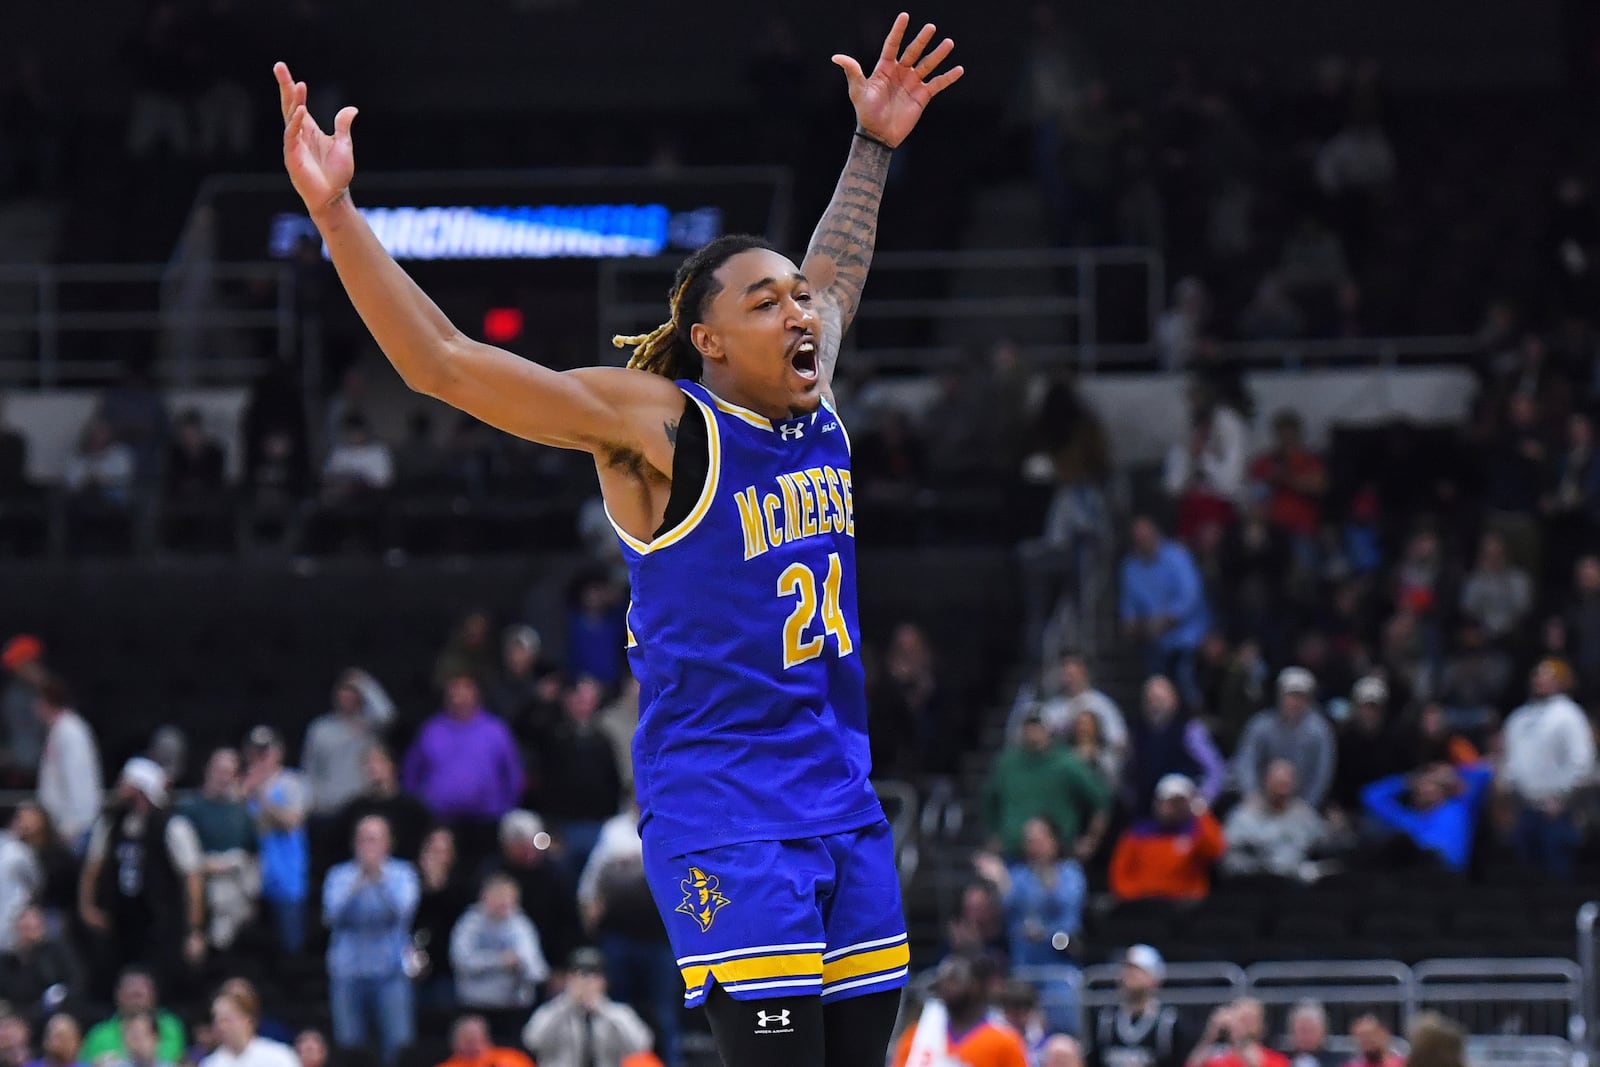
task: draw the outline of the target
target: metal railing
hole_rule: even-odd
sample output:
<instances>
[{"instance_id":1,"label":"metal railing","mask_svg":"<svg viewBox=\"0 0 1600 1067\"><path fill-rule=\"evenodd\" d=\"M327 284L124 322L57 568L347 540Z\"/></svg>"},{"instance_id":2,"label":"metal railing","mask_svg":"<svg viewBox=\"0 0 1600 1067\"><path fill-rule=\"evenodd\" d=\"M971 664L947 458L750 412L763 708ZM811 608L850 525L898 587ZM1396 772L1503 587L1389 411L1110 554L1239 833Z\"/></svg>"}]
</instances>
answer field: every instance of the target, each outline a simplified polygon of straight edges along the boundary
<instances>
[{"instance_id":1,"label":"metal railing","mask_svg":"<svg viewBox=\"0 0 1600 1067\"><path fill-rule=\"evenodd\" d=\"M267 335L278 354L288 353L293 343L295 324L293 273L286 263L211 265L202 283L210 291L221 285L270 286L270 307L253 309L219 306L216 301L163 300L163 292L172 282L165 264L0 265L0 333L0 382L48 387L106 381L117 376L120 362L74 352L69 359L62 349L78 337L93 339L112 334L144 334L170 353L157 367L158 377L187 385L203 381L236 382L250 379L264 364L259 358L197 355L199 344L179 344L181 338L204 342L226 333Z\"/></svg>"}]
</instances>

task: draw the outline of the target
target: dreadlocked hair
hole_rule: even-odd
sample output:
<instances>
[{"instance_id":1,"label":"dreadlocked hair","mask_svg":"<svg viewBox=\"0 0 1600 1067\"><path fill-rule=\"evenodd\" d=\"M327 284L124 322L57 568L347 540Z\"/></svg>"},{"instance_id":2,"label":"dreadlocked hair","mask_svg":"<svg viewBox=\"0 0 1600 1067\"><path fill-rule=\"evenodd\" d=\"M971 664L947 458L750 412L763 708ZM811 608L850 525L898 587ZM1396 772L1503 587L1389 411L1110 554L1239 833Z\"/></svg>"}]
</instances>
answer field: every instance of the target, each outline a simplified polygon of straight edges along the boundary
<instances>
[{"instance_id":1,"label":"dreadlocked hair","mask_svg":"<svg viewBox=\"0 0 1600 1067\"><path fill-rule=\"evenodd\" d=\"M673 379L700 380L703 369L702 357L690 338L690 328L702 320L706 304L720 292L720 285L714 277L716 270L734 255L753 249L772 250L772 246L765 238L744 234L734 234L720 237L696 250L677 268L669 292L669 319L646 334L613 336L613 343L617 348L632 347L633 352L626 366Z\"/></svg>"}]
</instances>

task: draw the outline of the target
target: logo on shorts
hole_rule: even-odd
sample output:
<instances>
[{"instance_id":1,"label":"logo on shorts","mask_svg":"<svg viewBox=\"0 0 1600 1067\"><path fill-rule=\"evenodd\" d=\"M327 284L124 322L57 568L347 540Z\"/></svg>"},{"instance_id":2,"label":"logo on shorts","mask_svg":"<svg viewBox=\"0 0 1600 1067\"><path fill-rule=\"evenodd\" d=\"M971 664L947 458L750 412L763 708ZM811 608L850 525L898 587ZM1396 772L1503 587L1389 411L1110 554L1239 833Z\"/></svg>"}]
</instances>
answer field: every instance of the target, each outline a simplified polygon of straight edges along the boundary
<instances>
[{"instance_id":1,"label":"logo on shorts","mask_svg":"<svg viewBox=\"0 0 1600 1067\"><path fill-rule=\"evenodd\" d=\"M703 933L709 931L718 912L732 901L719 891L720 880L714 875L708 874L697 867L690 867L688 878L679 883L685 896L674 911L688 915L697 921Z\"/></svg>"},{"instance_id":2,"label":"logo on shorts","mask_svg":"<svg viewBox=\"0 0 1600 1067\"><path fill-rule=\"evenodd\" d=\"M790 1025L790 1011L786 1009L770 1013L764 1010L759 1010L757 1014L757 1027L754 1033L761 1035L792 1033L793 1029Z\"/></svg>"}]
</instances>

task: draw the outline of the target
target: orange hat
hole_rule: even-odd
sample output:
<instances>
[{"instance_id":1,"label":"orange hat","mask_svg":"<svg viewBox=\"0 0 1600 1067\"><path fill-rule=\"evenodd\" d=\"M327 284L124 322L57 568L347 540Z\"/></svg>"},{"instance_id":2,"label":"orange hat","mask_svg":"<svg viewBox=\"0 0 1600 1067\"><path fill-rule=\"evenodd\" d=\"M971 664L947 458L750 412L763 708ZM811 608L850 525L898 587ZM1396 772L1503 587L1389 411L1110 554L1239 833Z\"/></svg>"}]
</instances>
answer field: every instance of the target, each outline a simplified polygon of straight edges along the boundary
<instances>
[{"instance_id":1,"label":"orange hat","mask_svg":"<svg viewBox=\"0 0 1600 1067\"><path fill-rule=\"evenodd\" d=\"M23 634L12 637L0 650L0 665L9 671L15 671L27 664L41 659L44 651L42 641L31 635Z\"/></svg>"}]
</instances>

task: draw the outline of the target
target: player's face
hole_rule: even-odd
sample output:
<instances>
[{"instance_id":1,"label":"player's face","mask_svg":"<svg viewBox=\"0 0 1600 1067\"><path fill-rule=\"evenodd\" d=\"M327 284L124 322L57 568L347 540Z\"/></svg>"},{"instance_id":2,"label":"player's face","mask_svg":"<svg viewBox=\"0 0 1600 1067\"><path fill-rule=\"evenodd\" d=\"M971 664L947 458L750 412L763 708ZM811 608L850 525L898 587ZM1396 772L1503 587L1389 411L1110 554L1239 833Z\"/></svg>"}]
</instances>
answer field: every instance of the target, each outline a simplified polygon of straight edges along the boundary
<instances>
[{"instance_id":1,"label":"player's face","mask_svg":"<svg viewBox=\"0 0 1600 1067\"><path fill-rule=\"evenodd\" d=\"M745 403L766 413L800 414L815 411L821 402L820 325L808 282L793 262L777 253L754 248L731 257L714 273L721 289L703 312L703 320L694 330L695 340L709 366L722 365Z\"/></svg>"}]
</instances>

